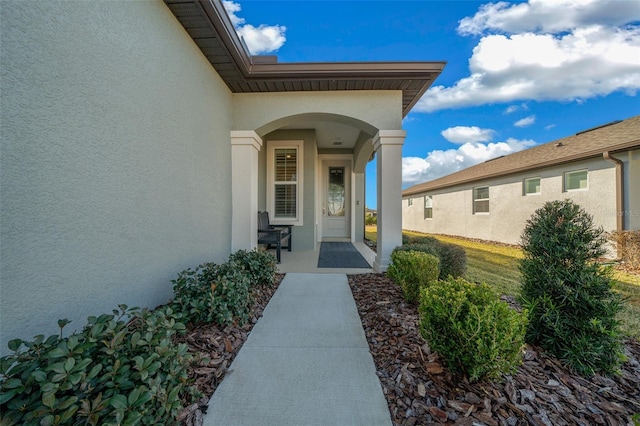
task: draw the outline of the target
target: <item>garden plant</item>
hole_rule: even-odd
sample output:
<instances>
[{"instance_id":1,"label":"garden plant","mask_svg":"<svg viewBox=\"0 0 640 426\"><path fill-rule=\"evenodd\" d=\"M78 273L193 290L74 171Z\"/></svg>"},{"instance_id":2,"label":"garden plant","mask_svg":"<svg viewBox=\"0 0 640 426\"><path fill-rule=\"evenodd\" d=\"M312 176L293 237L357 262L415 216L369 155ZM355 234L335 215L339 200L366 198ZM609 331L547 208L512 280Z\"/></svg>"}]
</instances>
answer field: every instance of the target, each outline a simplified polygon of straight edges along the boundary
<instances>
[{"instance_id":1,"label":"garden plant","mask_svg":"<svg viewBox=\"0 0 640 426\"><path fill-rule=\"evenodd\" d=\"M613 282L610 271L596 261L606 253L604 230L594 228L592 217L576 204L569 200L548 202L534 213L527 223L522 235L522 248L525 256L520 262L523 283L521 296L523 305L529 310L529 325L527 329L527 341L540 346L568 365L581 375L590 376L597 372L615 373L623 359L622 352L620 325L616 317L623 307L621 297L612 290Z\"/></svg>"},{"instance_id":2,"label":"garden plant","mask_svg":"<svg viewBox=\"0 0 640 426\"><path fill-rule=\"evenodd\" d=\"M405 299L409 302L417 302L419 296L420 288L425 286L437 280L439 275L439 261L437 257L429 254L417 251L403 251L394 250L391 255L391 263L387 271L387 275L397 284L402 288Z\"/></svg>"},{"instance_id":3,"label":"garden plant","mask_svg":"<svg viewBox=\"0 0 640 426\"><path fill-rule=\"evenodd\" d=\"M522 352L527 321L526 314L513 310L504 302L500 301L498 294L485 284L478 285L459 278L450 277L446 280L435 282L421 289L419 310L421 334L444 360L451 371L464 374L471 382L486 379L498 379L504 374L513 372L522 361Z\"/></svg>"},{"instance_id":4,"label":"garden plant","mask_svg":"<svg viewBox=\"0 0 640 426\"><path fill-rule=\"evenodd\" d=\"M175 424L181 410L201 396L188 376L189 369L207 359L189 353L187 345L176 341L192 324L213 322L222 325L245 322L249 318L250 286L273 285L275 278L275 258L270 253L241 251L231 255L229 261L222 264L207 263L181 272L173 282L174 298L168 304L151 311L121 305L113 313L90 317L82 330L65 337L62 331L69 321L59 320L60 334L47 337L39 335L30 340L13 339L8 345L12 353L0 358L0 425L144 425Z\"/></svg>"}]
</instances>

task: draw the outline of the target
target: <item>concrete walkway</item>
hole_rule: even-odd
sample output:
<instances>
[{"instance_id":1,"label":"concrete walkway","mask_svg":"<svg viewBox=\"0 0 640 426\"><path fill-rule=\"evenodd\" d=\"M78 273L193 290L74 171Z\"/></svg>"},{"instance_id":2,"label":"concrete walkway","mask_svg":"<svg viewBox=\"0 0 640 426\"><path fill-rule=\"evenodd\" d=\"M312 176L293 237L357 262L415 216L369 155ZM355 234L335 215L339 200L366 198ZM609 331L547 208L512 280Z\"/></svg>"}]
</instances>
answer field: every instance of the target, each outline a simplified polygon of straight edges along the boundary
<instances>
[{"instance_id":1,"label":"concrete walkway","mask_svg":"<svg viewBox=\"0 0 640 426\"><path fill-rule=\"evenodd\" d=\"M354 301L345 274L322 274L288 273L284 279L232 364L225 378L212 397L204 421L205 426L297 425L364 425L368 426L391 425L391 419Z\"/></svg>"}]
</instances>

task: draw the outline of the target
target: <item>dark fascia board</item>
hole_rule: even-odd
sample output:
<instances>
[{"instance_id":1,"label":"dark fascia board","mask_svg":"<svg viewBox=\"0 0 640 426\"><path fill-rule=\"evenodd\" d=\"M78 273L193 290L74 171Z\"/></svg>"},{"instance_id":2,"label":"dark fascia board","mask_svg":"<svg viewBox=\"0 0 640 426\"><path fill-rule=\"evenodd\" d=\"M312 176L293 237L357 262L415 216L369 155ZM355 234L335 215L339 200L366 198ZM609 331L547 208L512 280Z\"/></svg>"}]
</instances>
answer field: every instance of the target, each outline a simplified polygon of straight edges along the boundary
<instances>
[{"instance_id":1,"label":"dark fascia board","mask_svg":"<svg viewBox=\"0 0 640 426\"><path fill-rule=\"evenodd\" d=\"M246 76L247 71L252 67L251 56L246 46L241 40L236 31L221 1L213 0L196 0L195 3L201 8L203 15L219 36L221 41L240 70Z\"/></svg>"},{"instance_id":2,"label":"dark fascia board","mask_svg":"<svg viewBox=\"0 0 640 426\"><path fill-rule=\"evenodd\" d=\"M243 76L247 81L256 80L286 80L311 78L328 80L353 78L366 79L378 78L383 79L405 79L426 80L409 105L403 110L403 116L408 113L444 69L447 61L368 62L320 62L298 63L262 63L253 61L251 53L238 35L221 1L217 0L196 0L196 4L201 8L203 15L214 29L234 62Z\"/></svg>"},{"instance_id":3,"label":"dark fascia board","mask_svg":"<svg viewBox=\"0 0 640 426\"><path fill-rule=\"evenodd\" d=\"M481 176L461 180L425 188L418 188L419 184L407 189L402 192L403 197L425 193L431 191L443 189L500 177L503 177L528 171L538 169L584 160L600 157L607 151L613 154L640 148L640 140L635 140L612 146L604 150L600 149L539 163L528 166L521 167L502 172L486 174Z\"/></svg>"}]
</instances>

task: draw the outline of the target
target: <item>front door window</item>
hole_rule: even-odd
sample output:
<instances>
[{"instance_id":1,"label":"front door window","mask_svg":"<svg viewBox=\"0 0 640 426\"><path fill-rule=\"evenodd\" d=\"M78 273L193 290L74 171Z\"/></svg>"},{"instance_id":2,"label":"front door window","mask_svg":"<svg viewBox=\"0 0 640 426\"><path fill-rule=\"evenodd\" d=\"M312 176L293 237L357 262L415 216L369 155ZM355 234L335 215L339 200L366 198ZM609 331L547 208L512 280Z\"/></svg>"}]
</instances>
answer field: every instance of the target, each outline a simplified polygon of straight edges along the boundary
<instances>
[{"instance_id":1,"label":"front door window","mask_svg":"<svg viewBox=\"0 0 640 426\"><path fill-rule=\"evenodd\" d=\"M345 217L345 167L329 167L328 197L327 198L327 215L333 217Z\"/></svg>"}]
</instances>

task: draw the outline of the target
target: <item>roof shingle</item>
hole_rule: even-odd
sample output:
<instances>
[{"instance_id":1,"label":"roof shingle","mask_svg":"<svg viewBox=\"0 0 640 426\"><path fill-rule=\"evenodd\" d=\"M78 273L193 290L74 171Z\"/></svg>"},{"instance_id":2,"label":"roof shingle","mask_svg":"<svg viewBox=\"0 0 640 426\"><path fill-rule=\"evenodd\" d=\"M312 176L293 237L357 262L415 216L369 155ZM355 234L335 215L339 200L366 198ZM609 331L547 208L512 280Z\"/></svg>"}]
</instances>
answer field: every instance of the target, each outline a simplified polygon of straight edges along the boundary
<instances>
[{"instance_id":1,"label":"roof shingle","mask_svg":"<svg viewBox=\"0 0 640 426\"><path fill-rule=\"evenodd\" d=\"M481 163L452 174L427 182L415 185L403 191L404 196L413 195L424 192L506 175L569 162L601 156L606 151L613 152L635 148L640 148L640 115L625 120L605 125L528 149Z\"/></svg>"}]
</instances>

